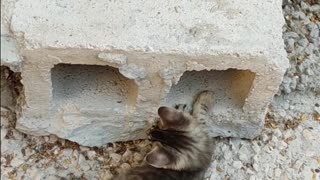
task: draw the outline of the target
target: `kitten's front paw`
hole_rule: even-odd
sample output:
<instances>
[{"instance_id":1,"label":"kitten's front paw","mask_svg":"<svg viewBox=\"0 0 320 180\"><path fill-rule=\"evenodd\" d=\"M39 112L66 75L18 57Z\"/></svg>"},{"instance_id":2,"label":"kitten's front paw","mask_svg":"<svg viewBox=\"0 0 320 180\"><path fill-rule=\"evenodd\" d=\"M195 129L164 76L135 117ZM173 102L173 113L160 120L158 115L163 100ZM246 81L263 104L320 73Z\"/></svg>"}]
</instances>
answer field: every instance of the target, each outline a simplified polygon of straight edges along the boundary
<instances>
[{"instance_id":1,"label":"kitten's front paw","mask_svg":"<svg viewBox=\"0 0 320 180\"><path fill-rule=\"evenodd\" d=\"M212 91L206 91L208 90L201 92L198 97L197 101L200 103L208 105L211 105L212 107L214 100L214 92Z\"/></svg>"},{"instance_id":2,"label":"kitten's front paw","mask_svg":"<svg viewBox=\"0 0 320 180\"><path fill-rule=\"evenodd\" d=\"M194 112L193 112L195 115L204 114L208 113L212 108L213 107L214 99L214 93L213 91L209 91L205 90L207 91L202 91L197 97L194 103L194 107L193 108Z\"/></svg>"},{"instance_id":3,"label":"kitten's front paw","mask_svg":"<svg viewBox=\"0 0 320 180\"><path fill-rule=\"evenodd\" d=\"M185 112L189 112L190 111L187 105L185 104L177 104L176 106L175 104L175 109L179 110L177 111Z\"/></svg>"}]
</instances>

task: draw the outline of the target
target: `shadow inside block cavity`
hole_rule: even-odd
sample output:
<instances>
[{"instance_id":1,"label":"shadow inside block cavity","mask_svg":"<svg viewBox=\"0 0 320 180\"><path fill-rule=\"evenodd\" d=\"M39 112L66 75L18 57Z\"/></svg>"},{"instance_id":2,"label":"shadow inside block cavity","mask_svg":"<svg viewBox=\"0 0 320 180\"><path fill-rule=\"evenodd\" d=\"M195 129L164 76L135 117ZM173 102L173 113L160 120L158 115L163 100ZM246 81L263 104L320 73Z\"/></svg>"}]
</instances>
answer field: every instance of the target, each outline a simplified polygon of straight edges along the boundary
<instances>
[{"instance_id":1,"label":"shadow inside block cavity","mask_svg":"<svg viewBox=\"0 0 320 180\"><path fill-rule=\"evenodd\" d=\"M124 111L136 102L138 88L134 81L127 78L122 75L117 68L109 67L111 66L90 65L68 64L57 64L52 68L51 73L53 92L53 97L52 102L56 108L62 108L68 106L75 107L85 111L105 112Z\"/></svg>"},{"instance_id":2,"label":"shadow inside block cavity","mask_svg":"<svg viewBox=\"0 0 320 180\"><path fill-rule=\"evenodd\" d=\"M228 70L214 70L206 71L208 70L196 71L187 71L183 74L178 83L172 86L168 94L162 103L162 105L173 106L176 104L187 104L190 106L193 100L198 93L204 90L211 90L215 92L215 99L214 106L212 112L214 114L222 114L234 111L241 111L247 97L249 93L255 77L255 73L248 70L226 69Z\"/></svg>"}]
</instances>

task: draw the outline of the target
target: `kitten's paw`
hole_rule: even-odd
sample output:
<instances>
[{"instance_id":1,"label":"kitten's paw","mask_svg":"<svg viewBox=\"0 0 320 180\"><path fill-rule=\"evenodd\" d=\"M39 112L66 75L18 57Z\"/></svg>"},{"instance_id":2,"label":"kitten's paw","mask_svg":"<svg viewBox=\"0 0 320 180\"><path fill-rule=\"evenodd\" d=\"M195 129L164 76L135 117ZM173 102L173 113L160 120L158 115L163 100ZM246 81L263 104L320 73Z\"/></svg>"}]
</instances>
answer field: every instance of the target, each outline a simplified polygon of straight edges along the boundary
<instances>
[{"instance_id":1,"label":"kitten's paw","mask_svg":"<svg viewBox=\"0 0 320 180\"><path fill-rule=\"evenodd\" d=\"M198 96L195 101L193 107L194 105L194 113L199 114L197 113L204 114L208 112L212 109L214 101L214 92L212 91L202 91Z\"/></svg>"},{"instance_id":2,"label":"kitten's paw","mask_svg":"<svg viewBox=\"0 0 320 180\"><path fill-rule=\"evenodd\" d=\"M187 105L185 104L177 104L177 106L176 104L174 108L178 110L178 111L185 112L189 112L190 111Z\"/></svg>"},{"instance_id":3,"label":"kitten's paw","mask_svg":"<svg viewBox=\"0 0 320 180\"><path fill-rule=\"evenodd\" d=\"M208 106L212 107L212 106L214 102L214 95L215 95L213 91L209 91L205 90L207 91L202 91L199 95L197 99L198 102L202 104L204 104Z\"/></svg>"}]
</instances>

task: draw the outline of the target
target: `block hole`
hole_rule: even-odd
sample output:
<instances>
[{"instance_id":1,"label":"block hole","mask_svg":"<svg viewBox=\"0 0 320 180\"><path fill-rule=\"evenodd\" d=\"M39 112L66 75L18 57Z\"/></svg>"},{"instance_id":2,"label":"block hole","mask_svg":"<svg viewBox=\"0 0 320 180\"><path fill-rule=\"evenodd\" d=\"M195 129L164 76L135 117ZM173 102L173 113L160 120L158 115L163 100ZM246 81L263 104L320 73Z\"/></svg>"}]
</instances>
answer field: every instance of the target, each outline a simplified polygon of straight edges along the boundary
<instances>
[{"instance_id":1,"label":"block hole","mask_svg":"<svg viewBox=\"0 0 320 180\"><path fill-rule=\"evenodd\" d=\"M162 104L172 106L176 104L187 103L185 104L191 105L192 102L195 95L204 90L211 90L215 92L215 100L214 104L213 113L218 114L222 114L228 112L228 111L241 110L249 93L255 77L255 73L248 70L226 69L228 70L214 70L206 71L208 70L196 71L188 71L184 73L177 84L172 86L167 96Z\"/></svg>"},{"instance_id":2,"label":"block hole","mask_svg":"<svg viewBox=\"0 0 320 180\"><path fill-rule=\"evenodd\" d=\"M54 107L60 107L66 105L71 104L83 110L89 110L105 112L109 110L123 111L127 108L135 104L137 96L138 88L134 81L124 77L117 69L109 66L89 65L67 64L57 64L52 68L51 73L53 92L53 99Z\"/></svg>"},{"instance_id":3,"label":"block hole","mask_svg":"<svg viewBox=\"0 0 320 180\"><path fill-rule=\"evenodd\" d=\"M23 85L21 82L22 77L20 72L16 72L12 71L9 67L5 66L1 66L1 84L0 88L1 92L1 116L5 116L8 121L9 121L7 125L10 127L14 128L15 127L16 119L20 116L22 107L25 102L24 89Z\"/></svg>"}]
</instances>

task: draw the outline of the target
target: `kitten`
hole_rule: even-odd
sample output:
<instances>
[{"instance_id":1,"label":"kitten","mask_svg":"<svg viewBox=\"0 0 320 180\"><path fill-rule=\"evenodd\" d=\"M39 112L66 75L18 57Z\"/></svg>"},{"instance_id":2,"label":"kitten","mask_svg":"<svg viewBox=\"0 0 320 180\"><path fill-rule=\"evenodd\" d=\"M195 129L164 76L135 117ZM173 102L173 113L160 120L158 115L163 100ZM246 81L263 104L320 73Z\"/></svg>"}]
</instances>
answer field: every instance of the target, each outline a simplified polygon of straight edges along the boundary
<instances>
[{"instance_id":1,"label":"kitten","mask_svg":"<svg viewBox=\"0 0 320 180\"><path fill-rule=\"evenodd\" d=\"M147 154L144 160L144 164L140 167L133 168L124 174L122 174L115 178L117 180L198 180L202 179L206 170L210 163L213 150L211 139L208 135L207 128L205 123L208 113L212 107L214 93L210 91L205 91L200 93L193 104L193 110L192 114L186 111L186 105L179 105L175 108L165 107L159 107L158 112L160 118L157 124L150 129L148 133L150 140L156 142L156 147Z\"/></svg>"}]
</instances>

